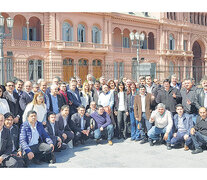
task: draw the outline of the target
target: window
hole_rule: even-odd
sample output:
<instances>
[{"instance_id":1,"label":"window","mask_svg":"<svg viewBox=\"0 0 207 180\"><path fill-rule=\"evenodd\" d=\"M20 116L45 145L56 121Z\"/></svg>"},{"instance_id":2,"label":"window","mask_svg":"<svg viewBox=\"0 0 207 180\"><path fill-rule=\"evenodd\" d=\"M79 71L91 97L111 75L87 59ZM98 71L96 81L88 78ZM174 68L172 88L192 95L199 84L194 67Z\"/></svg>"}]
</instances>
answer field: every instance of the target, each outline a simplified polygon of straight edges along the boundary
<instances>
[{"instance_id":1,"label":"window","mask_svg":"<svg viewBox=\"0 0 207 180\"><path fill-rule=\"evenodd\" d=\"M7 56L8 56L6 64L7 68L7 81L10 80L14 79L13 78L13 62L12 58L13 56L13 52L11 51L7 51Z\"/></svg>"},{"instance_id":2,"label":"window","mask_svg":"<svg viewBox=\"0 0 207 180\"><path fill-rule=\"evenodd\" d=\"M29 60L29 80L33 81L37 81L38 79L42 79L43 77L43 61L41 60Z\"/></svg>"},{"instance_id":3,"label":"window","mask_svg":"<svg viewBox=\"0 0 207 180\"><path fill-rule=\"evenodd\" d=\"M141 49L147 49L147 38L145 33L145 38L142 46Z\"/></svg>"},{"instance_id":4,"label":"window","mask_svg":"<svg viewBox=\"0 0 207 180\"><path fill-rule=\"evenodd\" d=\"M73 28L68 22L64 22L62 28L62 40L65 41L72 41L73 39Z\"/></svg>"},{"instance_id":5,"label":"window","mask_svg":"<svg viewBox=\"0 0 207 180\"><path fill-rule=\"evenodd\" d=\"M29 28L29 40L32 41L36 41L36 28Z\"/></svg>"},{"instance_id":6,"label":"window","mask_svg":"<svg viewBox=\"0 0 207 180\"><path fill-rule=\"evenodd\" d=\"M175 42L174 38L172 34L170 34L169 37L169 50L174 50Z\"/></svg>"},{"instance_id":7,"label":"window","mask_svg":"<svg viewBox=\"0 0 207 180\"><path fill-rule=\"evenodd\" d=\"M124 64L125 63L121 62L119 64L119 79L123 78L124 76Z\"/></svg>"},{"instance_id":8,"label":"window","mask_svg":"<svg viewBox=\"0 0 207 180\"><path fill-rule=\"evenodd\" d=\"M148 49L154 49L154 35L151 31L148 35Z\"/></svg>"},{"instance_id":9,"label":"window","mask_svg":"<svg viewBox=\"0 0 207 180\"><path fill-rule=\"evenodd\" d=\"M118 63L116 62L114 62L114 79L118 79Z\"/></svg>"},{"instance_id":10,"label":"window","mask_svg":"<svg viewBox=\"0 0 207 180\"><path fill-rule=\"evenodd\" d=\"M123 47L125 48L129 48L129 38L127 37L123 37Z\"/></svg>"},{"instance_id":11,"label":"window","mask_svg":"<svg viewBox=\"0 0 207 180\"><path fill-rule=\"evenodd\" d=\"M78 27L78 42L85 42L85 32L86 34L85 30L85 26L81 24L79 24Z\"/></svg>"},{"instance_id":12,"label":"window","mask_svg":"<svg viewBox=\"0 0 207 180\"><path fill-rule=\"evenodd\" d=\"M173 73L174 75L174 64L171 60L169 63L169 69L170 77Z\"/></svg>"},{"instance_id":13,"label":"window","mask_svg":"<svg viewBox=\"0 0 207 180\"><path fill-rule=\"evenodd\" d=\"M27 27L23 27L22 30L22 40L27 40Z\"/></svg>"},{"instance_id":14,"label":"window","mask_svg":"<svg viewBox=\"0 0 207 180\"><path fill-rule=\"evenodd\" d=\"M184 40L183 45L183 50L186 51L187 51L187 40Z\"/></svg>"},{"instance_id":15,"label":"window","mask_svg":"<svg viewBox=\"0 0 207 180\"><path fill-rule=\"evenodd\" d=\"M97 43L100 44L101 42L101 31L95 26L93 26L92 31L92 41L93 43Z\"/></svg>"}]
</instances>

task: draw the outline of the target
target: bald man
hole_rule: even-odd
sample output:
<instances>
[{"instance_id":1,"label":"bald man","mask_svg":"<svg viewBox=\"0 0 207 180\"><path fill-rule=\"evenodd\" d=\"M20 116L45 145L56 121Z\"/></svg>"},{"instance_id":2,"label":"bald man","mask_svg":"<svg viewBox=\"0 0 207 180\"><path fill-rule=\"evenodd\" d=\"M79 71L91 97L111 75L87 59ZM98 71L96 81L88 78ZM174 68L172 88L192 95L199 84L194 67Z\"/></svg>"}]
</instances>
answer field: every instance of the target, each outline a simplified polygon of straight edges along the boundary
<instances>
[{"instance_id":1,"label":"bald man","mask_svg":"<svg viewBox=\"0 0 207 180\"><path fill-rule=\"evenodd\" d=\"M32 85L31 81L26 81L24 85L24 90L21 96L20 97L19 103L20 105L21 110L24 111L27 105L28 104L33 100L34 94L32 91Z\"/></svg>"},{"instance_id":2,"label":"bald man","mask_svg":"<svg viewBox=\"0 0 207 180\"><path fill-rule=\"evenodd\" d=\"M191 129L191 135L193 143L195 147L195 150L191 152L193 153L191 154L195 154L203 152L202 146L205 145L206 147L207 141L207 111L205 107L201 107L199 110L199 115L200 115L197 119L195 126Z\"/></svg>"}]
</instances>

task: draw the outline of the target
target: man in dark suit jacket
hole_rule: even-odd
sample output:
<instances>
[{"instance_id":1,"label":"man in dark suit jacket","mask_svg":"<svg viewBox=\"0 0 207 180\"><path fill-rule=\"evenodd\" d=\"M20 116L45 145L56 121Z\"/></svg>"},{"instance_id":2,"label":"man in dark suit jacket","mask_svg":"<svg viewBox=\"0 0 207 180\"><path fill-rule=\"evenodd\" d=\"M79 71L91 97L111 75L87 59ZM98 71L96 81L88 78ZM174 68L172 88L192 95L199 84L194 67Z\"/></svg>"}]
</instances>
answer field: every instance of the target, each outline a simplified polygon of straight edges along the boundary
<instances>
[{"instance_id":1,"label":"man in dark suit jacket","mask_svg":"<svg viewBox=\"0 0 207 180\"><path fill-rule=\"evenodd\" d=\"M51 88L51 92L52 93L48 94L50 105L50 109L49 109L50 111L55 113L57 114L59 113L62 106L66 104L66 102L64 98L58 94L58 86L56 85L52 85Z\"/></svg>"},{"instance_id":2,"label":"man in dark suit jacket","mask_svg":"<svg viewBox=\"0 0 207 180\"><path fill-rule=\"evenodd\" d=\"M81 105L81 101L79 93L79 91L76 86L77 86L77 82L75 81L71 81L70 85L70 89L68 91L68 95L70 103L70 116L75 113L77 112L77 108Z\"/></svg>"},{"instance_id":3,"label":"man in dark suit jacket","mask_svg":"<svg viewBox=\"0 0 207 180\"><path fill-rule=\"evenodd\" d=\"M25 92L24 90L22 94L20 97L19 102L21 110L24 111L27 105L28 104L33 100L34 94L32 91L32 83L30 81L26 81L24 85Z\"/></svg>"},{"instance_id":4,"label":"man in dark suit jacket","mask_svg":"<svg viewBox=\"0 0 207 180\"><path fill-rule=\"evenodd\" d=\"M52 140L55 147L55 151L60 152L62 150L66 149L66 145L62 143L61 135L62 137L62 135L60 131L58 126L58 122L56 120L56 114L52 112L49 112L48 115L47 121L46 123L45 130Z\"/></svg>"},{"instance_id":5,"label":"man in dark suit jacket","mask_svg":"<svg viewBox=\"0 0 207 180\"><path fill-rule=\"evenodd\" d=\"M7 100L10 110L14 116L15 117L14 119L14 123L19 125L22 123L20 122L19 121L21 114L23 114L20 108L19 103L19 97L17 93L13 92L14 90L14 82L10 81L9 80L6 84L6 90L3 94L3 97Z\"/></svg>"},{"instance_id":6,"label":"man in dark suit jacket","mask_svg":"<svg viewBox=\"0 0 207 180\"><path fill-rule=\"evenodd\" d=\"M202 88L200 88L196 89L195 98L195 105L198 110L202 107L203 107L207 108L207 78L206 76L201 80Z\"/></svg>"},{"instance_id":7,"label":"man in dark suit jacket","mask_svg":"<svg viewBox=\"0 0 207 180\"><path fill-rule=\"evenodd\" d=\"M68 123L69 119L69 106L67 105L65 105L61 107L61 111L60 113L56 115L56 122L57 120L59 130L60 130L62 142L66 143L66 144L70 141L74 139L74 134L70 127Z\"/></svg>"},{"instance_id":8,"label":"man in dark suit jacket","mask_svg":"<svg viewBox=\"0 0 207 180\"><path fill-rule=\"evenodd\" d=\"M80 140L82 145L83 143L84 145L85 140L88 139L89 134L90 130L90 117L86 116L85 113L85 107L82 105L78 107L78 113L76 113L71 116L71 120L69 122L70 126L71 124L71 129L72 129L75 135L74 139L74 143L76 146L79 140Z\"/></svg>"},{"instance_id":9,"label":"man in dark suit jacket","mask_svg":"<svg viewBox=\"0 0 207 180\"><path fill-rule=\"evenodd\" d=\"M21 79L17 79L13 82L15 83L15 87L14 92L16 92L20 98L21 94L22 96L23 91L22 91L24 83Z\"/></svg>"},{"instance_id":10,"label":"man in dark suit jacket","mask_svg":"<svg viewBox=\"0 0 207 180\"><path fill-rule=\"evenodd\" d=\"M98 100L99 96L100 95L102 91L100 89L100 82L97 80L96 80L94 85L94 89L93 87L94 91L93 96L94 100L96 103L97 104L98 104Z\"/></svg>"},{"instance_id":11,"label":"man in dark suit jacket","mask_svg":"<svg viewBox=\"0 0 207 180\"><path fill-rule=\"evenodd\" d=\"M9 128L8 130L5 126L4 128L4 120L5 120L3 115L1 113L0 116L0 167L20 167L17 160L13 157L11 156L12 152L12 140L11 138Z\"/></svg>"}]
</instances>

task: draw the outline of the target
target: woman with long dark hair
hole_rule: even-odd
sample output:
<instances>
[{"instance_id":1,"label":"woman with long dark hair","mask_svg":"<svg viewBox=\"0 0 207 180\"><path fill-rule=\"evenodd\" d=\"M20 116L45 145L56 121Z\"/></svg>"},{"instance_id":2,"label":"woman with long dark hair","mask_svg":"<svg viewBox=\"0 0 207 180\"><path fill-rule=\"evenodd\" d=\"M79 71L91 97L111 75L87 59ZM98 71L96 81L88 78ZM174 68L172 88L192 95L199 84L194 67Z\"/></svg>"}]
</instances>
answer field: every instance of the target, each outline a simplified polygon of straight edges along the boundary
<instances>
[{"instance_id":1,"label":"woman with long dark hair","mask_svg":"<svg viewBox=\"0 0 207 180\"><path fill-rule=\"evenodd\" d=\"M4 97L3 99L3 93L4 89L0 84L0 114L4 114L3 115L9 112L10 112L10 109L7 101Z\"/></svg>"},{"instance_id":2,"label":"woman with long dark hair","mask_svg":"<svg viewBox=\"0 0 207 180\"><path fill-rule=\"evenodd\" d=\"M115 101L115 114L117 114L117 125L118 137L119 139L122 138L126 139L127 137L127 117L129 114L127 108L127 92L125 90L125 86L123 82L119 82L118 85L118 89L117 87L118 93L117 97Z\"/></svg>"}]
</instances>

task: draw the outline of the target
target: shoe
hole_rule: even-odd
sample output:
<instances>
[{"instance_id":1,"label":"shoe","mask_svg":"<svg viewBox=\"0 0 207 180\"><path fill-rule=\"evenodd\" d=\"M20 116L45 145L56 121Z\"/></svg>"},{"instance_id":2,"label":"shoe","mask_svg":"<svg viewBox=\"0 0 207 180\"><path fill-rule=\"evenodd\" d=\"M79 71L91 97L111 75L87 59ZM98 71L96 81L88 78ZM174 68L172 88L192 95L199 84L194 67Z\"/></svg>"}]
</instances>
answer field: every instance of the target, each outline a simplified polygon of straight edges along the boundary
<instances>
[{"instance_id":1,"label":"shoe","mask_svg":"<svg viewBox=\"0 0 207 180\"><path fill-rule=\"evenodd\" d=\"M150 146L154 146L153 140L150 139L149 142Z\"/></svg>"},{"instance_id":2,"label":"shoe","mask_svg":"<svg viewBox=\"0 0 207 180\"><path fill-rule=\"evenodd\" d=\"M96 139L96 144L100 144L101 140L100 139Z\"/></svg>"},{"instance_id":3,"label":"shoe","mask_svg":"<svg viewBox=\"0 0 207 180\"><path fill-rule=\"evenodd\" d=\"M33 160L32 158L32 162L37 165L40 165L41 163L39 159L34 158Z\"/></svg>"},{"instance_id":4,"label":"shoe","mask_svg":"<svg viewBox=\"0 0 207 180\"><path fill-rule=\"evenodd\" d=\"M50 164L51 163L52 164L56 163L56 158L54 153L52 151L51 156Z\"/></svg>"},{"instance_id":5,"label":"shoe","mask_svg":"<svg viewBox=\"0 0 207 180\"><path fill-rule=\"evenodd\" d=\"M60 148L60 150L65 150L66 149L68 145L64 143L63 142Z\"/></svg>"},{"instance_id":6,"label":"shoe","mask_svg":"<svg viewBox=\"0 0 207 180\"><path fill-rule=\"evenodd\" d=\"M189 149L190 148L186 145L184 145L184 151L188 151Z\"/></svg>"},{"instance_id":7,"label":"shoe","mask_svg":"<svg viewBox=\"0 0 207 180\"><path fill-rule=\"evenodd\" d=\"M139 138L136 138L135 141L141 141L143 139Z\"/></svg>"},{"instance_id":8,"label":"shoe","mask_svg":"<svg viewBox=\"0 0 207 180\"><path fill-rule=\"evenodd\" d=\"M167 143L167 150L171 150L172 148L170 143Z\"/></svg>"},{"instance_id":9,"label":"shoe","mask_svg":"<svg viewBox=\"0 0 207 180\"><path fill-rule=\"evenodd\" d=\"M135 138L131 138L131 141L135 141Z\"/></svg>"},{"instance_id":10,"label":"shoe","mask_svg":"<svg viewBox=\"0 0 207 180\"><path fill-rule=\"evenodd\" d=\"M140 143L141 144L147 143L147 139L145 138L143 138Z\"/></svg>"},{"instance_id":11,"label":"shoe","mask_svg":"<svg viewBox=\"0 0 207 180\"><path fill-rule=\"evenodd\" d=\"M73 146L78 146L79 145L78 141L73 141Z\"/></svg>"},{"instance_id":12,"label":"shoe","mask_svg":"<svg viewBox=\"0 0 207 180\"><path fill-rule=\"evenodd\" d=\"M109 139L108 144L112 146L113 144L114 143L110 140Z\"/></svg>"},{"instance_id":13,"label":"shoe","mask_svg":"<svg viewBox=\"0 0 207 180\"><path fill-rule=\"evenodd\" d=\"M193 154L197 154L202 152L204 151L200 148L198 149L197 149L191 152Z\"/></svg>"}]
</instances>

